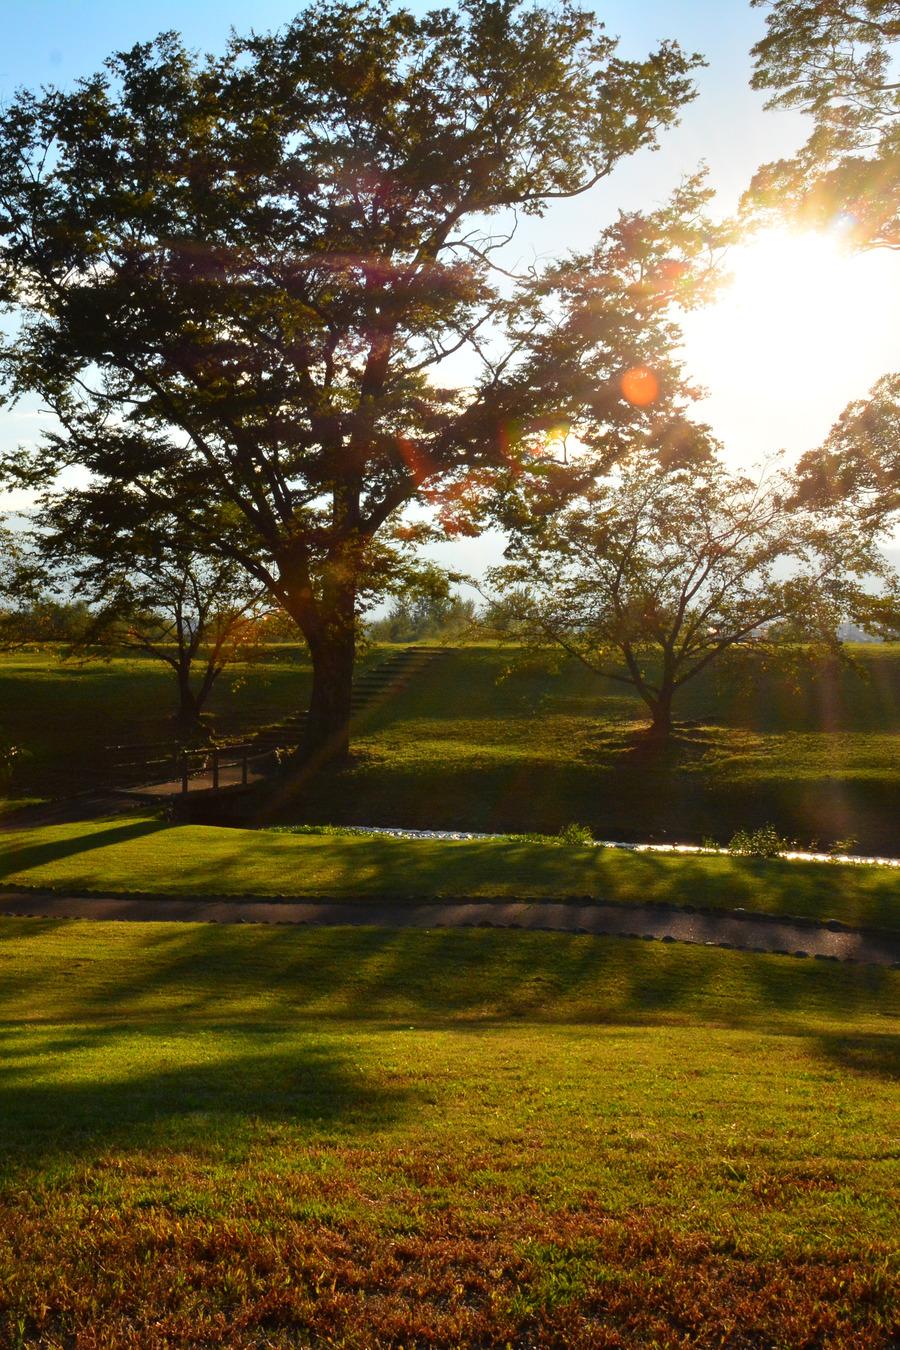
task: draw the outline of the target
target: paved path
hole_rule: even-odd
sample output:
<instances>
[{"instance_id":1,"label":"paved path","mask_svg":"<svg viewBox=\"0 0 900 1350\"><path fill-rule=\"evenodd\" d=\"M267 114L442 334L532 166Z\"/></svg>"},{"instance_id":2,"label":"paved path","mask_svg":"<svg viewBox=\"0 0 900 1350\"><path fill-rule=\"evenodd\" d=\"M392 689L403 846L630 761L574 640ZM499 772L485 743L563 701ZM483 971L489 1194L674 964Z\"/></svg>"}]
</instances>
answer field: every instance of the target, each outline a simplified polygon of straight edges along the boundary
<instances>
[{"instance_id":1,"label":"paved path","mask_svg":"<svg viewBox=\"0 0 900 1350\"><path fill-rule=\"evenodd\" d=\"M581 904L561 902L490 901L292 900L277 901L194 897L109 896L89 898L34 891L0 892L0 914L19 916L149 922L191 922L377 926L390 928L489 927L558 931L685 942L882 965L900 964L900 935L847 929L840 925L806 924L776 917L730 912L697 912L646 905Z\"/></svg>"}]
</instances>

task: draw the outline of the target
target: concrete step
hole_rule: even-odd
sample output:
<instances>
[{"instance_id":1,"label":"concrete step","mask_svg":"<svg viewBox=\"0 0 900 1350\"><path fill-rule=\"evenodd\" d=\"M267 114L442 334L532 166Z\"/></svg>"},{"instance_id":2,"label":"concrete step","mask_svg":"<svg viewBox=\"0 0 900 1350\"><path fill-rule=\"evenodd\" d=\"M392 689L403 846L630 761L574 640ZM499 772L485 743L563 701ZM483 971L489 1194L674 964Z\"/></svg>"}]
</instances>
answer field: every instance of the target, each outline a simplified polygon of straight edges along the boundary
<instances>
[{"instance_id":1,"label":"concrete step","mask_svg":"<svg viewBox=\"0 0 900 1350\"><path fill-rule=\"evenodd\" d=\"M427 667L433 658L449 654L454 648L409 647L391 655L376 667L362 673L354 682L351 698L351 714L357 714L368 706L403 690L411 677ZM275 726L262 728L254 734L247 735L254 752L292 746L302 738L307 713L298 713Z\"/></svg>"}]
</instances>

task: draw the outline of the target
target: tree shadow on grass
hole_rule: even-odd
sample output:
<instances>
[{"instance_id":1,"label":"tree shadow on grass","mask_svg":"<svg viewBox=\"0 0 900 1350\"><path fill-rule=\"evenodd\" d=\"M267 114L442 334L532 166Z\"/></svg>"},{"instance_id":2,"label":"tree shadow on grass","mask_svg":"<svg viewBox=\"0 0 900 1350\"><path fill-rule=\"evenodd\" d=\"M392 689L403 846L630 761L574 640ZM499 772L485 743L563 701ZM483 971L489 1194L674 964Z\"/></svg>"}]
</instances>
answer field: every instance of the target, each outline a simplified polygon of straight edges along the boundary
<instances>
[{"instance_id":1,"label":"tree shadow on grass","mask_svg":"<svg viewBox=\"0 0 900 1350\"><path fill-rule=\"evenodd\" d=\"M103 848L148 836L171 827L161 820L140 820L112 824L107 828L98 830L92 828L91 822L84 822L84 832L44 842L31 842L19 847L0 847L0 880L23 871Z\"/></svg>"},{"instance_id":2,"label":"tree shadow on grass","mask_svg":"<svg viewBox=\"0 0 900 1350\"><path fill-rule=\"evenodd\" d=\"M270 886L253 884L260 896L284 894L313 898L431 899L448 898L592 900L631 904L691 905L726 910L739 908L770 915L798 915L821 921L838 918L852 926L865 925L898 930L897 894L900 876L846 865L718 856L711 857L591 850L509 841L471 841L461 844L379 837L357 838L319 836L306 850L298 839L295 869L289 865L286 853L272 867ZM273 836L263 831L235 835L234 850L181 868L177 893L246 893L246 878L270 867ZM99 872L82 883L99 889L104 883ZM278 847L290 848L290 840L283 839Z\"/></svg>"},{"instance_id":3,"label":"tree shadow on grass","mask_svg":"<svg viewBox=\"0 0 900 1350\"><path fill-rule=\"evenodd\" d=\"M889 1081L900 1081L900 1034L875 1032L868 1034L837 1034L820 1036L817 1041L818 1049L825 1058L847 1070Z\"/></svg>"},{"instance_id":4,"label":"tree shadow on grass","mask_svg":"<svg viewBox=\"0 0 900 1350\"><path fill-rule=\"evenodd\" d=\"M858 968L708 949L562 934L326 928L312 930L162 925L122 932L120 925L77 925L59 938L63 925L47 926L48 950L31 943L30 967L2 986L0 1011L8 1021L0 1029L0 1150L9 1165L41 1158L76 1158L108 1147L239 1148L258 1136L260 1125L335 1138L358 1137L413 1117L426 1087L378 1069L379 1033L415 1028L476 1037L513 1024L595 1026L598 1035L627 1026L652 1036L655 1028L684 1027L698 1033L684 1045L702 1059L707 1030L752 1032L751 1053L764 1055L774 1036L795 1037L829 1066L880 1082L897 1073L900 1036L865 1026L875 1012L889 1012L897 977L883 968ZM29 1002L29 986L49 967L55 975L37 1002ZM63 958L73 967L65 981L57 978ZM112 930L110 948L101 961L105 930ZM16 1024L24 1006L32 1021Z\"/></svg>"},{"instance_id":5,"label":"tree shadow on grass","mask_svg":"<svg viewBox=\"0 0 900 1350\"><path fill-rule=\"evenodd\" d=\"M354 1034L386 1027L476 1028L523 1021L546 1024L707 1026L823 1039L823 1052L865 1072L880 1071L890 1051L889 1038L871 1042L882 1049L870 1062L864 1036L873 1014L896 1012L897 975L885 967L860 967L708 948L562 933L329 927L315 928L170 925L74 925L62 934L48 924L46 945L32 940L14 969L4 969L0 990L0 1014L8 1023L25 1015L48 1037L71 1025L63 1036L114 1034L116 1025L157 1034L158 1026L238 1028L245 1067L235 1062L235 1077L251 1071L270 1028L353 1026ZM40 938L35 921L6 921L4 927ZM341 1065L325 1065L336 1089L340 1089ZM365 1090L352 1071L351 1086Z\"/></svg>"},{"instance_id":6,"label":"tree shadow on grass","mask_svg":"<svg viewBox=\"0 0 900 1350\"><path fill-rule=\"evenodd\" d=\"M602 728L585 738L582 757L588 763L599 762L610 771L619 772L623 771L670 773L705 758L710 751L721 746L727 737L727 732L711 723L697 719L677 722L669 736L664 739L652 735L649 723L625 723Z\"/></svg>"},{"instance_id":7,"label":"tree shadow on grass","mask_svg":"<svg viewBox=\"0 0 900 1350\"><path fill-rule=\"evenodd\" d=\"M152 1025L73 1027L70 1033L36 1027L0 1029L0 1155L9 1162L23 1156L74 1155L111 1146L187 1147L232 1140L262 1123L314 1128L319 1133L363 1132L395 1123L414 1107L413 1093L401 1084L377 1082L330 1037L288 1027L249 1023L190 1028L164 1022Z\"/></svg>"}]
</instances>

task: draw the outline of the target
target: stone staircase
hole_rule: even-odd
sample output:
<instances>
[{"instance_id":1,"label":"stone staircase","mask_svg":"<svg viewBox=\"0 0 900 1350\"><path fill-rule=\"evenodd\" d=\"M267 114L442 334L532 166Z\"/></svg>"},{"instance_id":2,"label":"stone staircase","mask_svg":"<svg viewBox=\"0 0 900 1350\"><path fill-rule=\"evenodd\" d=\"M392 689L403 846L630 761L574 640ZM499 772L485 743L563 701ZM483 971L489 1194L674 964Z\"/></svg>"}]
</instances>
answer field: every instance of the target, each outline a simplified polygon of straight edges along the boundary
<instances>
[{"instance_id":1,"label":"stone staircase","mask_svg":"<svg viewBox=\"0 0 900 1350\"><path fill-rule=\"evenodd\" d=\"M354 716L373 710L405 688L411 679L435 662L444 658L456 649L443 647L410 646L393 653L377 665L361 673L354 682L351 701L351 709ZM302 739L306 718L306 713L299 713L276 725L263 728L246 738L252 755L295 747Z\"/></svg>"}]
</instances>

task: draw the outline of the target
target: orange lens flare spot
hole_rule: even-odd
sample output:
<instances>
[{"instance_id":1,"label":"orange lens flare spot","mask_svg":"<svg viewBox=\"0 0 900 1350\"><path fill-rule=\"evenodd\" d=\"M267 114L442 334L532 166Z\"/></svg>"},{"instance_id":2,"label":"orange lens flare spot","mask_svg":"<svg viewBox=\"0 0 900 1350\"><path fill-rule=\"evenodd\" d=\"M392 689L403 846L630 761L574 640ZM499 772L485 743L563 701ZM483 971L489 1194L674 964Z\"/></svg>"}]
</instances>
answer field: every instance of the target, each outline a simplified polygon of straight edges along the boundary
<instances>
[{"instance_id":1,"label":"orange lens flare spot","mask_svg":"<svg viewBox=\"0 0 900 1350\"><path fill-rule=\"evenodd\" d=\"M646 406L654 402L658 397L660 388L658 379L652 370L643 366L638 366L626 370L621 377L621 388L623 396L632 404L638 406Z\"/></svg>"}]
</instances>

